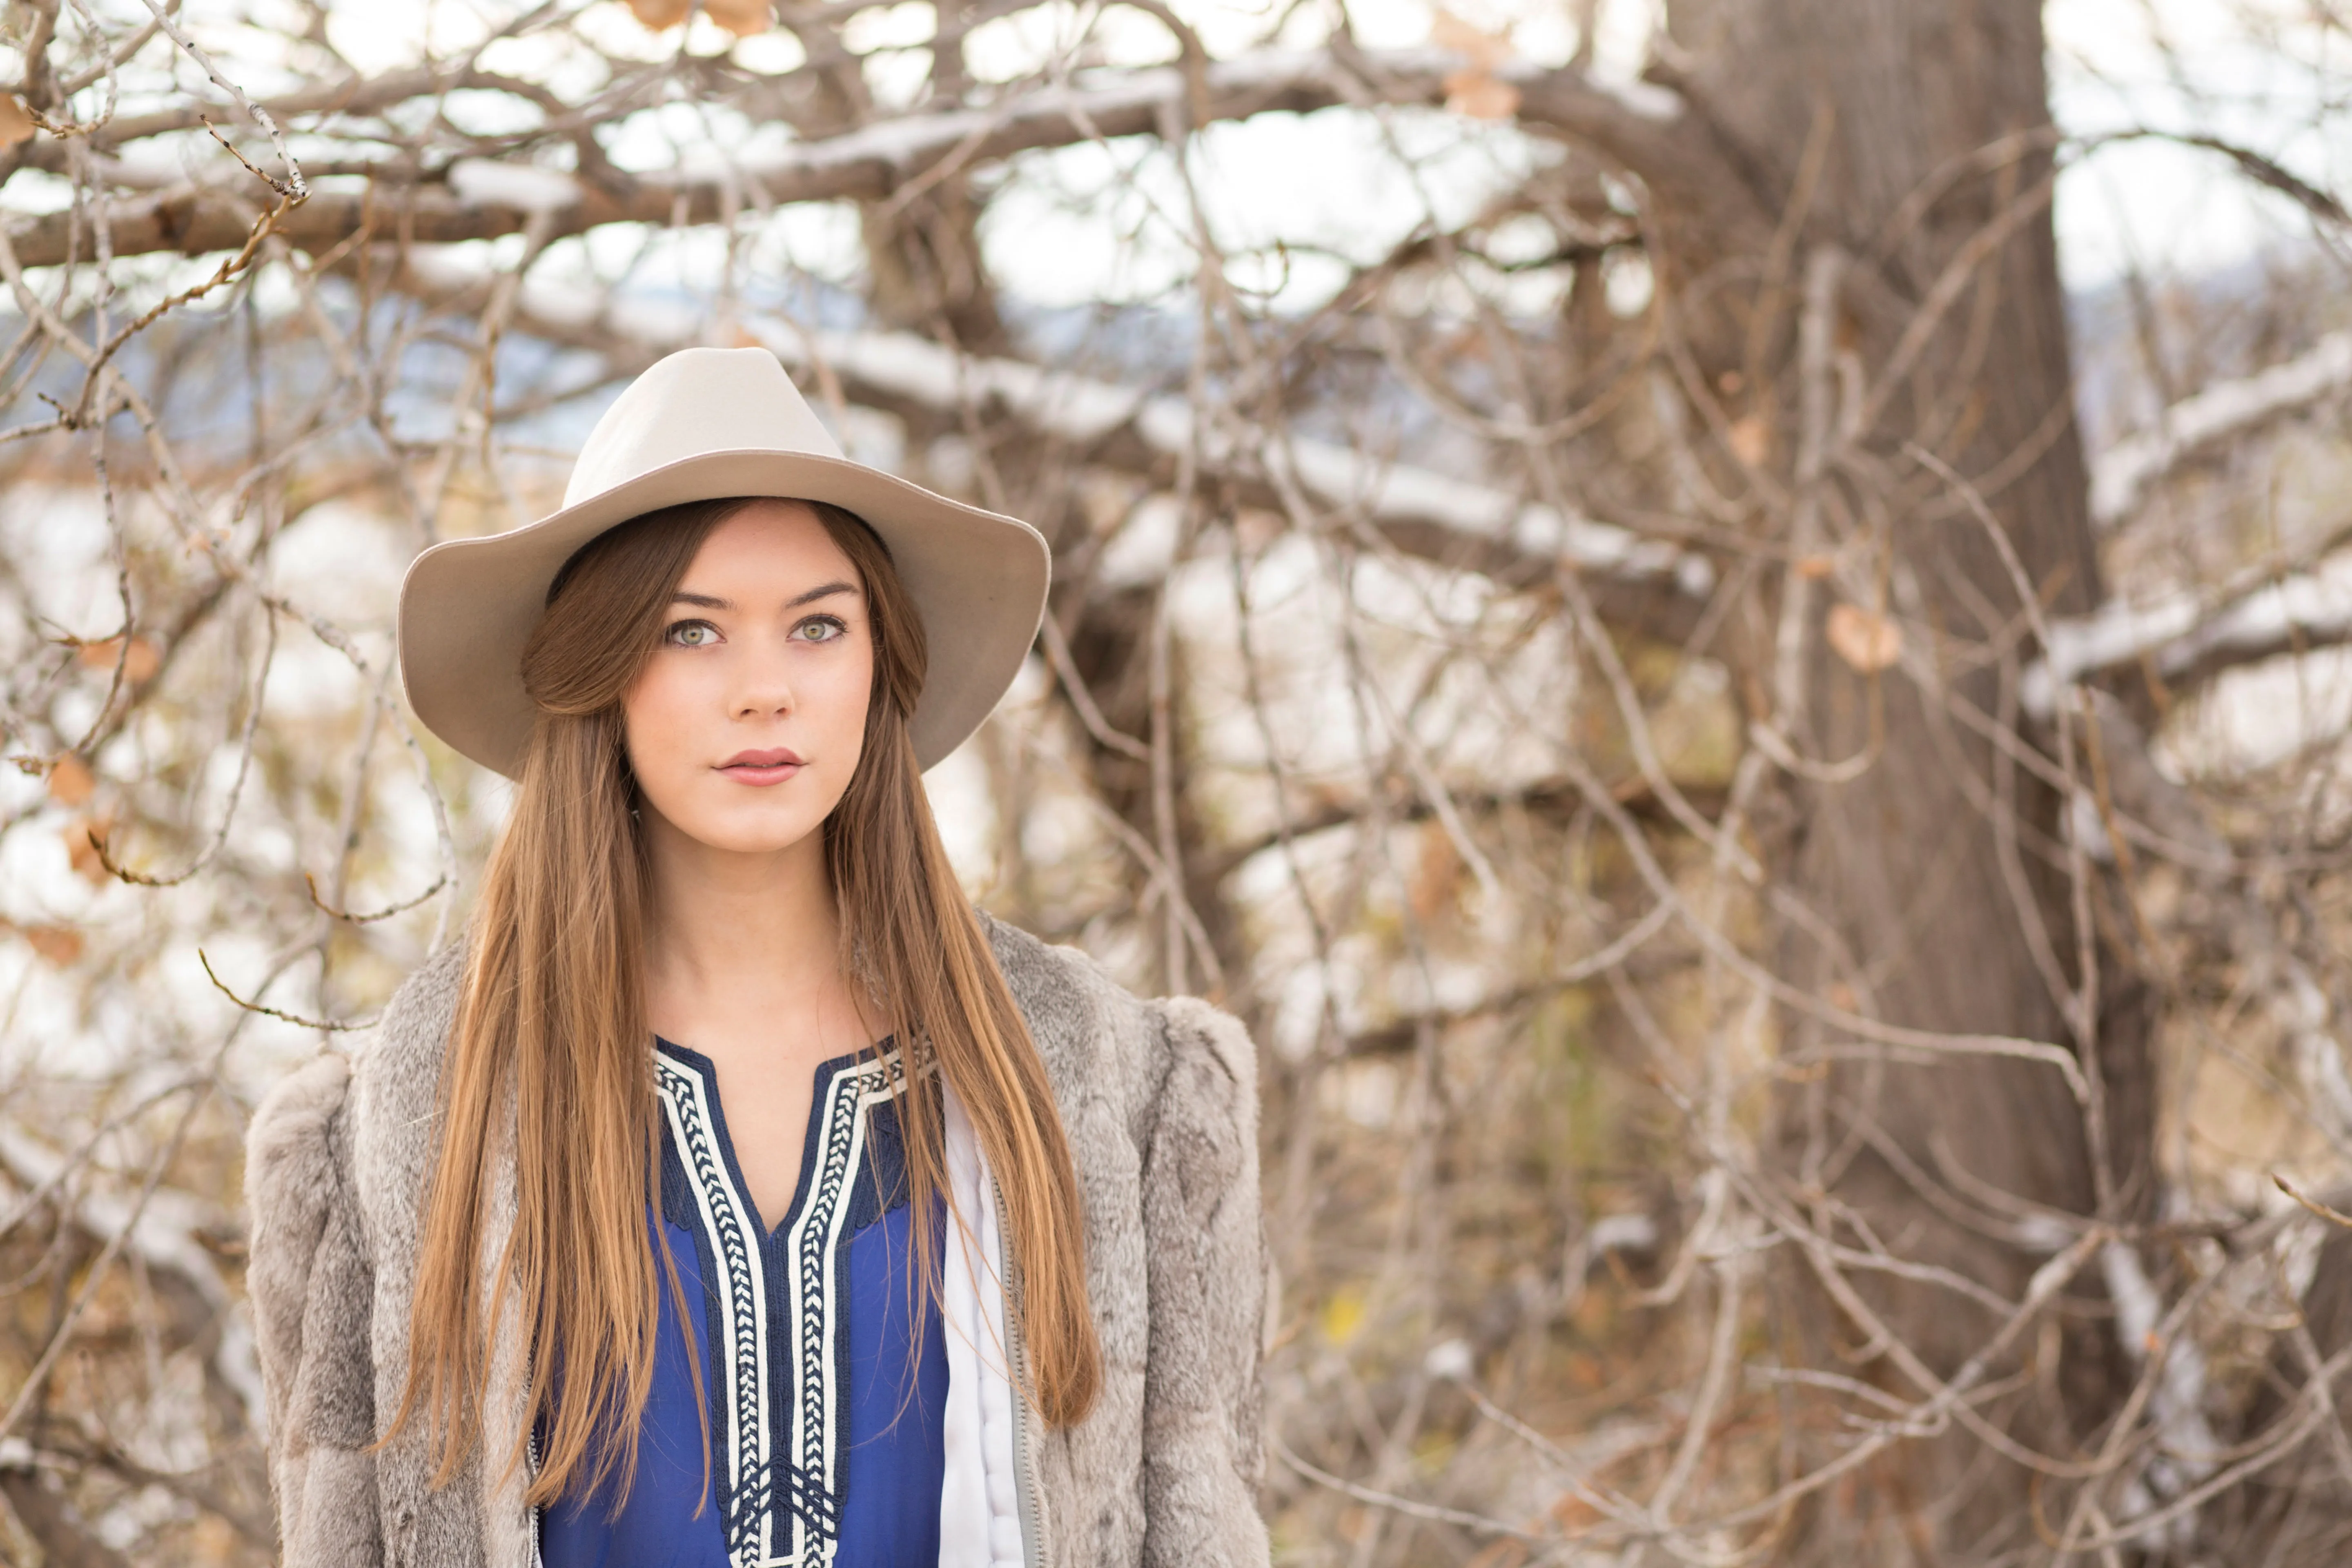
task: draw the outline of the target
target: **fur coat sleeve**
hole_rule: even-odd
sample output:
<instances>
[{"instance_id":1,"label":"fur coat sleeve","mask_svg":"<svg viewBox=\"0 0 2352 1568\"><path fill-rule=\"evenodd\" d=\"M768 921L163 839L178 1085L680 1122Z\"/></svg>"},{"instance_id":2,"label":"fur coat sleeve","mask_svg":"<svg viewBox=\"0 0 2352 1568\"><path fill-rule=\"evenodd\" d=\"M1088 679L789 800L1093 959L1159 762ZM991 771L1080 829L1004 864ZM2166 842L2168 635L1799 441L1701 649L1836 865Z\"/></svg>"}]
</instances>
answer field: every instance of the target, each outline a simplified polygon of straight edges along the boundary
<instances>
[{"instance_id":1,"label":"fur coat sleeve","mask_svg":"<svg viewBox=\"0 0 2352 1568\"><path fill-rule=\"evenodd\" d=\"M1262 1466L1261 1359L1268 1291L1258 1183L1256 1052L1238 1020L1197 999L1138 1000L1085 954L990 920L993 952L1040 1050L1072 1150L1086 1213L1087 1276L1105 1373L1095 1411L1075 1428L1045 1433L1034 1447L1045 1568L1264 1568L1270 1544L1255 1503Z\"/></svg>"},{"instance_id":2,"label":"fur coat sleeve","mask_svg":"<svg viewBox=\"0 0 2352 1568\"><path fill-rule=\"evenodd\" d=\"M1142 1205L1150 1302L1142 1431L1146 1568L1267 1563L1269 1544L1255 1500L1263 1463L1261 1375L1267 1279L1259 1195L1255 1051L1237 1020L1202 1002L1180 997L1149 1005L1166 1050L1166 1073L1142 1161Z\"/></svg>"},{"instance_id":3,"label":"fur coat sleeve","mask_svg":"<svg viewBox=\"0 0 2352 1568\"><path fill-rule=\"evenodd\" d=\"M352 1192L351 1147L345 1107L351 1070L345 1058L321 1056L280 1082L259 1106L248 1133L246 1189L253 1223L247 1276L270 1426L268 1446L285 1563L370 1566L383 1562L376 1505L374 1379L371 1355L371 1269Z\"/></svg>"}]
</instances>

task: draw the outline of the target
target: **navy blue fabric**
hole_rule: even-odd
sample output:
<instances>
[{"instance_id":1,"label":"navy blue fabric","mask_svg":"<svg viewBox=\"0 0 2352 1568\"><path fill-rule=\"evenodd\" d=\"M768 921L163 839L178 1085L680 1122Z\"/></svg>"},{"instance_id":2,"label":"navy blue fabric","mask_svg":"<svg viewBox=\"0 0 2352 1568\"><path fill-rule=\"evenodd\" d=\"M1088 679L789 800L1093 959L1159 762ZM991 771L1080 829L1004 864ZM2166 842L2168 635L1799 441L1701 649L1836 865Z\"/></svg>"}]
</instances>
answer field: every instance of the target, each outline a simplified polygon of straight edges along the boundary
<instances>
[{"instance_id":1,"label":"navy blue fabric","mask_svg":"<svg viewBox=\"0 0 2352 1568\"><path fill-rule=\"evenodd\" d=\"M943 1324L926 1293L917 1291L913 1304L921 1318L919 1361L910 1363L908 1279L911 1255L911 1209L903 1201L883 1219L849 1237L844 1244L849 1399L843 1469L842 1533L835 1568L934 1568L939 1562L941 1490L944 1479L943 1419L949 1387Z\"/></svg>"},{"instance_id":2,"label":"navy blue fabric","mask_svg":"<svg viewBox=\"0 0 2352 1568\"><path fill-rule=\"evenodd\" d=\"M809 1500L838 1532L834 1568L929 1568L938 1562L947 1363L943 1329L927 1292L908 1291L912 1231L895 1102L869 1111L867 1152L845 1194L847 1212L833 1265L838 1397L829 1417L838 1443L835 1493ZM542 1512L541 1554L549 1568L727 1568L721 1479L727 1470L721 1370L711 1362L723 1292L704 1288L723 1276L696 1220L691 1179L665 1121L660 1217L648 1214L676 1260L688 1310L681 1322L667 1290L661 1291L654 1386L644 1417L633 1484L616 1515L611 1487L593 1497L568 1497ZM760 1239L762 1268L771 1281L769 1320L772 1339L781 1320L785 1235L810 1198L822 1134L812 1115L793 1210ZM742 1185L718 1100L715 1068L697 1053L660 1041L667 1056L704 1078L728 1181ZM771 1353L771 1426L783 1422L798 1390L789 1355ZM835 1074L868 1058L863 1054L826 1063L815 1071L814 1108ZM689 1337L709 1398L698 1415L688 1347ZM706 1477L705 1421L711 1434Z\"/></svg>"},{"instance_id":3,"label":"navy blue fabric","mask_svg":"<svg viewBox=\"0 0 2352 1568\"><path fill-rule=\"evenodd\" d=\"M713 1496L697 1513L697 1502L705 1500L706 1448L687 1337L706 1380L710 1376L702 1273L694 1240L680 1226L663 1224L688 1309L682 1323L665 1288L661 1294L654 1381L642 1422L634 1482L618 1517L608 1517L613 1486L592 1497L568 1497L541 1513L541 1554L547 1568L726 1568L722 1527Z\"/></svg>"}]
</instances>

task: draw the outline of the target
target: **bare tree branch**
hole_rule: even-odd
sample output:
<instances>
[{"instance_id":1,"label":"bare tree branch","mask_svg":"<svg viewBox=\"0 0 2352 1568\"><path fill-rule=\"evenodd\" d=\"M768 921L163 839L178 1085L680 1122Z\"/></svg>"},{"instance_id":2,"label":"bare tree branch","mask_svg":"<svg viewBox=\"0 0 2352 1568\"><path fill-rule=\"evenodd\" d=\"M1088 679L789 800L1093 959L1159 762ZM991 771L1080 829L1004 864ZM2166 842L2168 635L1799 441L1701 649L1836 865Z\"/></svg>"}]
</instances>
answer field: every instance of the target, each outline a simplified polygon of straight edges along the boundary
<instances>
[{"instance_id":1,"label":"bare tree branch","mask_svg":"<svg viewBox=\"0 0 2352 1568\"><path fill-rule=\"evenodd\" d=\"M2054 711L2059 692L2098 676L2140 668L2182 692L2196 688L2228 668L2352 641L2352 559L2336 557L2305 573L2288 575L2215 603L2195 595L2177 595L2143 606L2116 600L2089 616L2052 624L2048 655L2027 668L2020 688L2024 707L2034 718L2047 720Z\"/></svg>"},{"instance_id":2,"label":"bare tree branch","mask_svg":"<svg viewBox=\"0 0 2352 1568\"><path fill-rule=\"evenodd\" d=\"M1548 582L1561 564L1628 585L1652 585L1694 614L1716 584L1715 568L1705 553L1503 492L1327 441L1297 437L1258 441L1219 424L1201 438L1208 475L1234 484L1255 505L1278 506L1277 484L1291 481L1341 521L1360 520L1413 555L1517 584ZM1162 475L1195 450L1195 411L1187 398L1051 370L1022 360L966 356L911 333L806 331L786 323L757 320L746 323L788 364L837 384L851 401L880 409L1014 421L1029 432L1108 467ZM703 341L700 313L659 303L636 303L589 290L534 282L524 285L515 307L519 331L599 348L626 365ZM443 305L462 310L491 283L475 269L417 251L396 280Z\"/></svg>"},{"instance_id":3,"label":"bare tree branch","mask_svg":"<svg viewBox=\"0 0 2352 1568\"><path fill-rule=\"evenodd\" d=\"M2096 521L2105 528L2121 527L2141 510L2150 490L2186 465L2216 455L2234 441L2284 418L2295 416L2352 392L2352 331L2330 333L2305 353L2247 377L2206 387L2168 408L2153 427L2120 440L2101 456L2093 475L2092 503Z\"/></svg>"},{"instance_id":4,"label":"bare tree branch","mask_svg":"<svg viewBox=\"0 0 2352 1568\"><path fill-rule=\"evenodd\" d=\"M1185 72L1170 67L1120 73L1107 82L1021 91L1001 105L908 116L808 143L716 177L610 174L595 182L528 165L482 170L464 163L417 175L388 163L369 191L315 191L278 228L295 248L324 252L362 232L399 233L411 243L446 243L520 233L533 212L549 214L548 239L616 223L705 225L730 216L747 192L764 205L842 199L883 200L950 158L965 167L1025 152L1112 137L1162 133L1172 122L1234 120L1268 112L1307 112L1344 103L1403 105L1443 102L1459 58L1436 50L1344 56L1323 51L1260 54L1209 67L1204 102L1193 105ZM114 205L110 215L113 255L234 249L243 243L254 214L215 187L192 185ZM1660 90L1615 94L1560 71L1528 80L1529 114L1637 157L1675 120L1675 99ZM446 79L414 72L379 88L364 83L289 100L322 114L346 100L381 110L446 86ZM22 266L58 266L69 256L74 219L62 213L19 222L12 235Z\"/></svg>"}]
</instances>

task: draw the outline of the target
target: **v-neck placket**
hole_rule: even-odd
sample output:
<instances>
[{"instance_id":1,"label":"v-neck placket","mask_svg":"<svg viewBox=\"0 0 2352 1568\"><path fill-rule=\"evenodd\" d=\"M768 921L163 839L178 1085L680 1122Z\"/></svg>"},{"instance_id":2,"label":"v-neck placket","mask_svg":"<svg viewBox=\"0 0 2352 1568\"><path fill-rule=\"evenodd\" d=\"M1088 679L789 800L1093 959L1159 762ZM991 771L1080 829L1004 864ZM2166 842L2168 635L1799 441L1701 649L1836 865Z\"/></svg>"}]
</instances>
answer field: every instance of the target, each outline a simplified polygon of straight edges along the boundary
<instances>
[{"instance_id":1,"label":"v-neck placket","mask_svg":"<svg viewBox=\"0 0 2352 1568\"><path fill-rule=\"evenodd\" d=\"M798 1184L782 1222L764 1233L728 1135L713 1063L688 1048L656 1041L656 1082L666 1122L664 1208L694 1237L704 1265L712 1372L709 1392L713 1468L729 1560L735 1568L817 1568L831 1562L839 1539L845 1342L841 1317L841 1245L859 1176L866 1169L876 1107L894 1101L904 1084L903 1058L888 1043L818 1067Z\"/></svg>"}]
</instances>

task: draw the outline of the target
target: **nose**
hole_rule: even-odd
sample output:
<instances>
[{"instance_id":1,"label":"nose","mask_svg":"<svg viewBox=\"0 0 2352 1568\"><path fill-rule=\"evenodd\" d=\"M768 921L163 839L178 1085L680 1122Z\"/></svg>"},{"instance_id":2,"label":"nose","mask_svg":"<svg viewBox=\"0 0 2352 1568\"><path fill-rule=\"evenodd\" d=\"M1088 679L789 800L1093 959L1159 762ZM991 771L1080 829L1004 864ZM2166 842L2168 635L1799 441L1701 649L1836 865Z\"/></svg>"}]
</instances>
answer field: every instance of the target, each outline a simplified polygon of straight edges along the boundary
<instances>
[{"instance_id":1,"label":"nose","mask_svg":"<svg viewBox=\"0 0 2352 1568\"><path fill-rule=\"evenodd\" d=\"M782 656L782 650L753 646L737 662L737 675L730 692L730 711L737 720L784 716L793 711L795 698L789 677L789 661Z\"/></svg>"}]
</instances>

